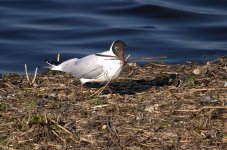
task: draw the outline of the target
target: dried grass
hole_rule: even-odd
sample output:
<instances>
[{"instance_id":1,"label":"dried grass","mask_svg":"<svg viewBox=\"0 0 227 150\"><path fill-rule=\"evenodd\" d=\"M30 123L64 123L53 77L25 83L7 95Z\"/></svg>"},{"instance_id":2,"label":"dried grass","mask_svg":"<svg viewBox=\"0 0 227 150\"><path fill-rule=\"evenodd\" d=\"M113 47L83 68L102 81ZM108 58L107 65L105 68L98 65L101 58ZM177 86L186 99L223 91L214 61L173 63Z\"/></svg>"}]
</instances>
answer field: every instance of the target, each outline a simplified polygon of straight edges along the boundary
<instances>
[{"instance_id":1,"label":"dried grass","mask_svg":"<svg viewBox=\"0 0 227 150\"><path fill-rule=\"evenodd\" d=\"M85 94L84 98L80 96L80 85L79 81L70 75L62 73L49 71L49 72L36 75L35 86L28 82L29 77L13 74L9 75L0 81L0 149L153 149L227 149L227 91L225 85L227 81L227 58L223 57L216 61L210 62L205 65L190 64L186 65L173 65L153 63L149 63L141 67L135 64L130 64L126 65L122 74L117 80L112 82L110 86L114 95L108 94L108 90L104 90L101 95L90 96L102 85L94 84L90 84L84 89Z\"/></svg>"}]
</instances>

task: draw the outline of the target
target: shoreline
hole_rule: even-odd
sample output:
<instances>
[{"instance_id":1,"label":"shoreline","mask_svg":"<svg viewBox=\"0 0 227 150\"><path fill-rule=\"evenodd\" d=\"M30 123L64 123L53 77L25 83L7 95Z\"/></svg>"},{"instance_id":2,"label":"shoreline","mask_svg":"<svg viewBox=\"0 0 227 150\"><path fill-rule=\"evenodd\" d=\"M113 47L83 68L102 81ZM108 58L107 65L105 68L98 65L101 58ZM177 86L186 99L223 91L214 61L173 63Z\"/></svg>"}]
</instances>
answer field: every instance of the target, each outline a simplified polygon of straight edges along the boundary
<instances>
[{"instance_id":1,"label":"shoreline","mask_svg":"<svg viewBox=\"0 0 227 150\"><path fill-rule=\"evenodd\" d=\"M60 72L51 71L42 73L38 73L34 83L29 82L25 75L10 74L2 77L0 81L0 148L13 149L37 149L41 148L48 149L77 149L81 148L90 149L149 149L153 148L162 149L192 149L205 148L223 149L227 148L227 125L226 121L227 117L227 57L222 57L217 60L208 62L207 64L176 64L154 63L147 63L142 66L134 63L127 64L119 78L111 83L110 87L114 94L112 97L106 89L101 96L91 96L101 85L95 83L85 85L85 97L80 97L80 82L71 75ZM33 75L29 75L29 80L33 80Z\"/></svg>"}]
</instances>

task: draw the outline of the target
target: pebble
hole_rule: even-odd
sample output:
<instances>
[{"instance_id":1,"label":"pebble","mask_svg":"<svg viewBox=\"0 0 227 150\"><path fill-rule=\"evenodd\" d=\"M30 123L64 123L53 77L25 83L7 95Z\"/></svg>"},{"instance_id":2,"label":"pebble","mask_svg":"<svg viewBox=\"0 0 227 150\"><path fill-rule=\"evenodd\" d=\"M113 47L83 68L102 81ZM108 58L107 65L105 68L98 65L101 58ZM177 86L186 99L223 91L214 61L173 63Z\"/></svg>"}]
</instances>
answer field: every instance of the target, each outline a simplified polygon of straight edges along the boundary
<instances>
[{"instance_id":1,"label":"pebble","mask_svg":"<svg viewBox=\"0 0 227 150\"><path fill-rule=\"evenodd\" d=\"M201 74L201 70L199 69L194 69L193 72L193 74L197 75Z\"/></svg>"},{"instance_id":2,"label":"pebble","mask_svg":"<svg viewBox=\"0 0 227 150\"><path fill-rule=\"evenodd\" d=\"M212 100L210 96L205 96L204 99L204 101L208 102L212 102L210 101Z\"/></svg>"},{"instance_id":3,"label":"pebble","mask_svg":"<svg viewBox=\"0 0 227 150\"><path fill-rule=\"evenodd\" d=\"M107 127L107 125L103 125L102 128L104 131Z\"/></svg>"},{"instance_id":4,"label":"pebble","mask_svg":"<svg viewBox=\"0 0 227 150\"><path fill-rule=\"evenodd\" d=\"M227 82L225 82L224 85L224 87L227 87Z\"/></svg>"},{"instance_id":5,"label":"pebble","mask_svg":"<svg viewBox=\"0 0 227 150\"><path fill-rule=\"evenodd\" d=\"M126 64L131 67L136 67L138 65L135 63L131 62Z\"/></svg>"}]
</instances>

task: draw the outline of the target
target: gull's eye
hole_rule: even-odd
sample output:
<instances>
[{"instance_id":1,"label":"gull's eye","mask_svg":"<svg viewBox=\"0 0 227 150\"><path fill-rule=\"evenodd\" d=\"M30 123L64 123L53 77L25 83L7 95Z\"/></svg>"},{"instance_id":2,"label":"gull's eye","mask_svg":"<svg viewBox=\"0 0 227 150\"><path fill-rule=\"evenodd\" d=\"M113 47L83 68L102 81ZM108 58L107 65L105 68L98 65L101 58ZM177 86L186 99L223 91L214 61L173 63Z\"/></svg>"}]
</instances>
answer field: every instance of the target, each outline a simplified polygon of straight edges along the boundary
<instances>
[{"instance_id":1,"label":"gull's eye","mask_svg":"<svg viewBox=\"0 0 227 150\"><path fill-rule=\"evenodd\" d=\"M119 50L119 48L117 47L114 48L117 50Z\"/></svg>"}]
</instances>

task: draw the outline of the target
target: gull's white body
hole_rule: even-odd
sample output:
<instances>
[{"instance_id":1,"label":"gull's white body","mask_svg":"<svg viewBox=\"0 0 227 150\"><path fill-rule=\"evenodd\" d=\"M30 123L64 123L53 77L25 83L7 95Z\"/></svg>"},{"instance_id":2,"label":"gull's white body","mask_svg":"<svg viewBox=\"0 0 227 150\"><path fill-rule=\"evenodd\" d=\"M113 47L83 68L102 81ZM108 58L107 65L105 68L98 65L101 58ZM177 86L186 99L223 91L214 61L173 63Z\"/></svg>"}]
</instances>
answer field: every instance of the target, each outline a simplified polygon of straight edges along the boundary
<instances>
[{"instance_id":1,"label":"gull's white body","mask_svg":"<svg viewBox=\"0 0 227 150\"><path fill-rule=\"evenodd\" d=\"M76 58L68 60L60 64L55 66L53 64L51 70L56 70L65 72L70 73L76 77L79 78L82 84L89 82L108 82L108 81L116 79L120 74L122 70L123 64L124 64L122 60L117 57L116 56L112 51L112 45L109 50L101 53L97 53L101 55L98 55L94 54L86 56L86 57L79 59ZM111 57L108 56L113 56Z\"/></svg>"}]
</instances>

